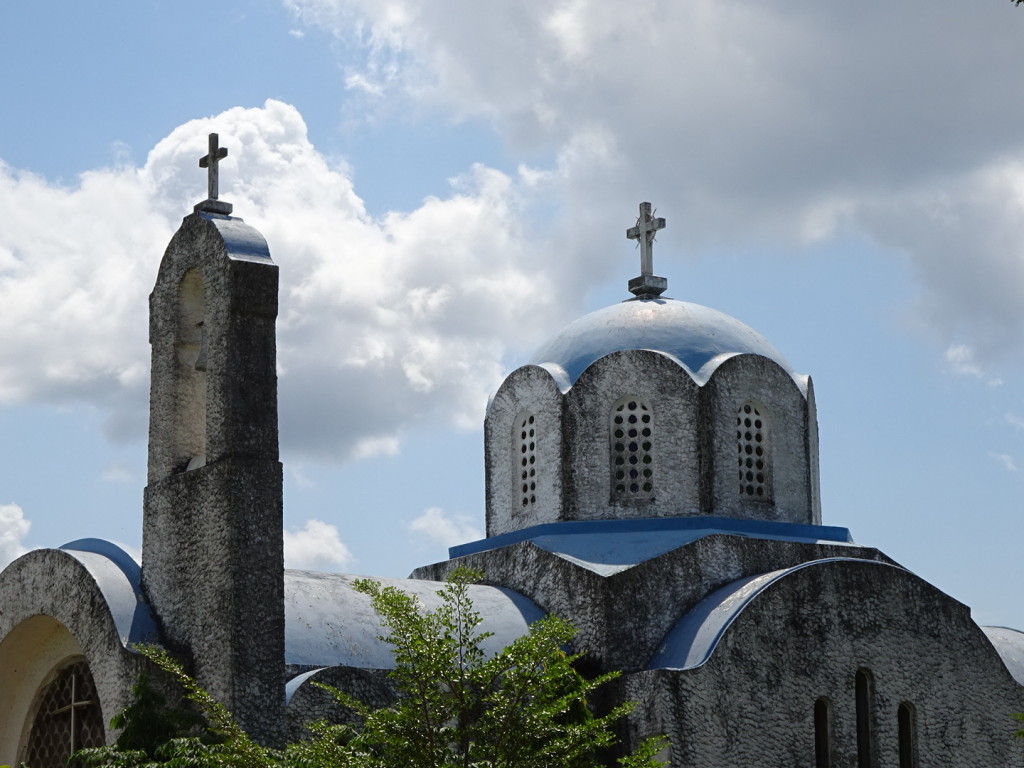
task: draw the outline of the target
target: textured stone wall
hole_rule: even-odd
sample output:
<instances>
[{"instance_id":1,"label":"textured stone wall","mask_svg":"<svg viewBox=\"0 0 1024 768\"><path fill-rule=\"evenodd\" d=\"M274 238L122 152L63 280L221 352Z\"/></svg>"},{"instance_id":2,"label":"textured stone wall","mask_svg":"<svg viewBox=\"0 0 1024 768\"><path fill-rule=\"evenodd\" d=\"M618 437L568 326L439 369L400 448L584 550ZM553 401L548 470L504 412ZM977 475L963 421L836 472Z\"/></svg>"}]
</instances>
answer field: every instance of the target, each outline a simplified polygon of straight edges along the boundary
<instances>
[{"instance_id":1,"label":"textured stone wall","mask_svg":"<svg viewBox=\"0 0 1024 768\"><path fill-rule=\"evenodd\" d=\"M820 512L815 503L817 493L811 468L817 466L816 433L810 431L815 421L812 407L789 374L773 361L758 355L738 355L727 360L719 366L701 391L707 427L701 434L706 442L703 453L707 458L704 474L710 494L707 504L708 514L755 519L811 524L820 524ZM737 467L738 432L749 431L736 423L744 404L757 404L764 423L771 494L763 499L740 494Z\"/></svg>"},{"instance_id":2,"label":"textured stone wall","mask_svg":"<svg viewBox=\"0 0 1024 768\"><path fill-rule=\"evenodd\" d=\"M146 660L125 649L103 593L87 569L75 558L59 550L35 550L12 563L0 576L0 677L0 764L18 765L18 750L26 738L31 706L40 687L52 671L71 658L82 656L88 663L95 682L105 725L130 699L130 690Z\"/></svg>"},{"instance_id":3,"label":"textured stone wall","mask_svg":"<svg viewBox=\"0 0 1024 768\"><path fill-rule=\"evenodd\" d=\"M590 365L564 394L546 369L529 365L512 372L492 399L485 424L485 459L488 537L554 521L712 515L820 525L817 427L812 385L806 378L806 396L791 375L770 359L754 354L736 355L720 363L703 386L699 386L684 367L663 354L647 350L629 350L609 354ZM616 493L612 408L631 395L649 406L652 430L650 451L641 456L653 470L653 492L634 496ZM747 469L765 475L764 487L744 495L738 477L739 441L748 430L738 431L737 419L745 403L758 407L764 428L749 439L760 451L763 436L765 455L748 457L767 466ZM537 435L535 455L521 453L519 422L525 415L534 417ZM537 477L521 478L522 459L536 460ZM536 483L536 503L523 504L524 492L533 497L534 488L524 491L523 482Z\"/></svg>"},{"instance_id":4,"label":"textured stone wall","mask_svg":"<svg viewBox=\"0 0 1024 768\"><path fill-rule=\"evenodd\" d=\"M642 703L631 719L633 739L659 731L670 734L672 766L729 767L743 765L776 768L815 764L814 701L827 696L833 708L832 766L858 766L855 678L859 669L869 670L874 682L870 718L875 766L899 766L897 711L902 702L911 702L916 712L919 765L976 768L1024 766L1024 750L1012 734L1016 726L1008 714L1024 710L1024 688L1013 680L983 633L971 620L968 609L905 570L872 562L826 562L792 572L758 595L731 623L707 663L689 670L655 670L634 674L619 682L619 695Z\"/></svg>"},{"instance_id":5,"label":"textured stone wall","mask_svg":"<svg viewBox=\"0 0 1024 768\"><path fill-rule=\"evenodd\" d=\"M562 396L555 381L547 371L537 366L524 366L510 374L494 396L489 406L484 426L485 443L486 517L488 537L542 523L559 521L563 504L562 459L563 455L562 414ZM531 416L534 422L528 426L533 431L535 448L531 455L523 451L522 420ZM527 496L536 498L535 502L525 505L521 502ZM523 486L534 482L537 488ZM531 477L530 470L537 473Z\"/></svg>"},{"instance_id":6,"label":"textured stone wall","mask_svg":"<svg viewBox=\"0 0 1024 768\"><path fill-rule=\"evenodd\" d=\"M306 725L320 719L325 719L333 723L358 723L355 713L339 704L330 693L314 685L314 682L333 686L371 707L378 708L391 705L397 697L388 677L388 670L358 669L347 667L332 667L320 670L303 681L291 695L287 709L287 737L289 744L311 737Z\"/></svg>"},{"instance_id":7,"label":"textured stone wall","mask_svg":"<svg viewBox=\"0 0 1024 768\"><path fill-rule=\"evenodd\" d=\"M166 250L150 302L152 359L149 483L146 489L143 541L143 585L169 648L190 658L199 682L233 711L243 726L263 741L277 744L283 736L284 611L283 594L282 472L278 457L275 333L278 275L262 236L240 220L205 213L187 216ZM181 306L189 296L181 281L202 279L202 333L195 333L196 311ZM192 444L180 437L195 431L197 422L205 430L204 455L188 455ZM197 409L191 401L197 380L205 384L205 409Z\"/></svg>"},{"instance_id":8,"label":"textured stone wall","mask_svg":"<svg viewBox=\"0 0 1024 768\"><path fill-rule=\"evenodd\" d=\"M412 577L441 580L454 566L463 565L482 570L487 583L508 587L530 598L545 610L569 621L580 631L575 642L599 668L629 671L644 669L675 622L711 592L738 579L823 558L852 557L891 562L874 548L764 540L718 533L606 576L574 561L524 542L417 569Z\"/></svg>"},{"instance_id":9,"label":"textured stone wall","mask_svg":"<svg viewBox=\"0 0 1024 768\"><path fill-rule=\"evenodd\" d=\"M566 395L563 468L566 476L566 505L563 519L575 520L679 516L699 514L699 493L697 423L698 387L683 368L662 354L644 350L616 352L599 360L586 369ZM650 406L652 419L653 499L624 499L613 496L610 429L613 405L626 396L638 396Z\"/></svg>"}]
</instances>

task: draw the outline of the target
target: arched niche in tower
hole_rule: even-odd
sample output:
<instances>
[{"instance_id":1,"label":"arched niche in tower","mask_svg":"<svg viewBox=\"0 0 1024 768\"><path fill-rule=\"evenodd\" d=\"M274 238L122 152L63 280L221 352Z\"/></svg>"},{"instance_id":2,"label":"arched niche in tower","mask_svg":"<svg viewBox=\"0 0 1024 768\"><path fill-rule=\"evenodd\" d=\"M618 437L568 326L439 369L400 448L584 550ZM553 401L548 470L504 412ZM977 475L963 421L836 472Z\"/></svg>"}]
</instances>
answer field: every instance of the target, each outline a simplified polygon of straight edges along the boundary
<instances>
[{"instance_id":1,"label":"arched niche in tower","mask_svg":"<svg viewBox=\"0 0 1024 768\"><path fill-rule=\"evenodd\" d=\"M710 427L703 432L702 469L708 514L762 520L810 524L820 524L820 510L817 505L817 458L816 425L808 378L804 388L775 361L757 354L742 354L728 358L717 367L701 390L703 419Z\"/></svg>"},{"instance_id":2,"label":"arched niche in tower","mask_svg":"<svg viewBox=\"0 0 1024 768\"><path fill-rule=\"evenodd\" d=\"M205 290L202 272L198 267L186 271L179 284L174 348L176 361L174 386L173 449L183 469L193 469L204 464L206 459L207 399L207 336L205 306Z\"/></svg>"}]
</instances>

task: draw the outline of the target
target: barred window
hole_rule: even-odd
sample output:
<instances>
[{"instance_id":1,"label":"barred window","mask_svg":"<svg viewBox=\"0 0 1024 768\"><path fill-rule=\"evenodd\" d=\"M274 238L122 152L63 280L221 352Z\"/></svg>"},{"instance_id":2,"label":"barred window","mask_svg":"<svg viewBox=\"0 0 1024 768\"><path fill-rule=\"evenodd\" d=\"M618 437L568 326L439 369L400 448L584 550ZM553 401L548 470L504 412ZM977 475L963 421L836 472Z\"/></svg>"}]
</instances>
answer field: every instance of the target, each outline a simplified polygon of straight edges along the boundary
<instances>
[{"instance_id":1,"label":"barred window","mask_svg":"<svg viewBox=\"0 0 1024 768\"><path fill-rule=\"evenodd\" d=\"M738 458L738 484L740 496L760 500L771 500L771 476L769 434L767 420L762 406L749 402L739 409L736 419Z\"/></svg>"},{"instance_id":2,"label":"barred window","mask_svg":"<svg viewBox=\"0 0 1024 768\"><path fill-rule=\"evenodd\" d=\"M536 505L537 501L536 493L537 485L537 435L535 414L524 414L515 420L513 443L517 448L516 453L519 459L514 486L518 486L520 503L517 508L524 511Z\"/></svg>"},{"instance_id":3,"label":"barred window","mask_svg":"<svg viewBox=\"0 0 1024 768\"><path fill-rule=\"evenodd\" d=\"M636 396L628 396L618 401L612 408L610 422L610 444L612 488L612 497L616 500L649 499L654 497L653 452L652 448L653 430L652 408L643 399Z\"/></svg>"},{"instance_id":4,"label":"barred window","mask_svg":"<svg viewBox=\"0 0 1024 768\"><path fill-rule=\"evenodd\" d=\"M94 682L86 662L81 660L64 667L41 692L36 708L23 762L33 768L66 768L70 755L81 748L102 746L105 742L103 719Z\"/></svg>"}]
</instances>

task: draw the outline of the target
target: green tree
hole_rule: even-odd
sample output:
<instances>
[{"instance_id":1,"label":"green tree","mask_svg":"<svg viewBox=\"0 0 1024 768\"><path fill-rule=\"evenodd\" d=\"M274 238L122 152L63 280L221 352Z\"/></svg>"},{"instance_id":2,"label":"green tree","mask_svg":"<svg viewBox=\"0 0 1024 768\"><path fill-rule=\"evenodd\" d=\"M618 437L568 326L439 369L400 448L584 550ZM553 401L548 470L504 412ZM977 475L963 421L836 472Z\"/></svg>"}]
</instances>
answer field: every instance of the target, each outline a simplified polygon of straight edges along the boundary
<instances>
[{"instance_id":1,"label":"green tree","mask_svg":"<svg viewBox=\"0 0 1024 768\"><path fill-rule=\"evenodd\" d=\"M569 624L551 615L533 624L527 634L489 658L481 645L490 635L480 631L481 618L469 596L469 586L480 574L457 569L439 592L442 604L434 611L424 611L414 596L369 580L358 581L355 588L369 595L385 629L382 638L392 645L396 668L389 674L399 698L393 706L375 709L331 686L320 686L358 717L354 727L321 720L309 726L314 737L278 751L259 746L234 722L227 710L204 691L166 653L149 647L142 652L177 680L221 742L213 745L194 737L171 739L150 754L110 747L80 753L87 765L126 768L165 766L207 766L319 768L591 768L606 765L617 740L612 725L631 711L633 704L622 704L603 714L594 714L589 703L595 691L617 675L611 672L589 680L576 669L580 656L563 650L576 633ZM654 737L617 762L624 768L654 768L661 764L655 757L666 741Z\"/></svg>"},{"instance_id":2,"label":"green tree","mask_svg":"<svg viewBox=\"0 0 1024 768\"><path fill-rule=\"evenodd\" d=\"M120 751L142 751L152 758L160 746L173 739L189 736L196 736L207 741L213 741L205 726L206 720L193 708L171 706L164 695L150 683L150 674L143 672L133 687L131 702L111 719L111 726L122 730L115 744Z\"/></svg>"}]
</instances>

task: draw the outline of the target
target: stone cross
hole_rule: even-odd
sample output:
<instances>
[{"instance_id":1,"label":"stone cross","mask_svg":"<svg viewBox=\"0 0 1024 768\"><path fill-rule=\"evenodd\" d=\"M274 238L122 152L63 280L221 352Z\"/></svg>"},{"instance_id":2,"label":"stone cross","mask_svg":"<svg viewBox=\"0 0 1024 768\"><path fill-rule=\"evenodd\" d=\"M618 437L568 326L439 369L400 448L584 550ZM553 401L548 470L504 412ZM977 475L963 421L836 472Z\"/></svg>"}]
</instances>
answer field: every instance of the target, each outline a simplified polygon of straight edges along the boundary
<instances>
[{"instance_id":1,"label":"stone cross","mask_svg":"<svg viewBox=\"0 0 1024 768\"><path fill-rule=\"evenodd\" d=\"M219 147L219 137L217 133L210 133L208 137L208 154L199 160L199 167L208 169L208 199L194 207L196 212L201 211L227 215L231 213L234 207L230 204L219 200L219 161L228 155L227 147Z\"/></svg>"},{"instance_id":2,"label":"stone cross","mask_svg":"<svg viewBox=\"0 0 1024 768\"><path fill-rule=\"evenodd\" d=\"M208 139L208 145L209 149L208 154L199 160L199 167L208 169L208 197L213 200L218 199L219 193L219 175L218 168L219 160L228 156L228 151L226 147L219 147L219 137L217 133L210 133Z\"/></svg>"},{"instance_id":3,"label":"stone cross","mask_svg":"<svg viewBox=\"0 0 1024 768\"><path fill-rule=\"evenodd\" d=\"M667 279L653 275L653 242L657 231L666 227L665 218L653 218L651 202L642 202L639 207L639 216L636 221L636 225L628 229L626 233L627 238L638 241L641 253L641 275L629 281L629 290L638 298L655 298L667 289Z\"/></svg>"}]
</instances>

